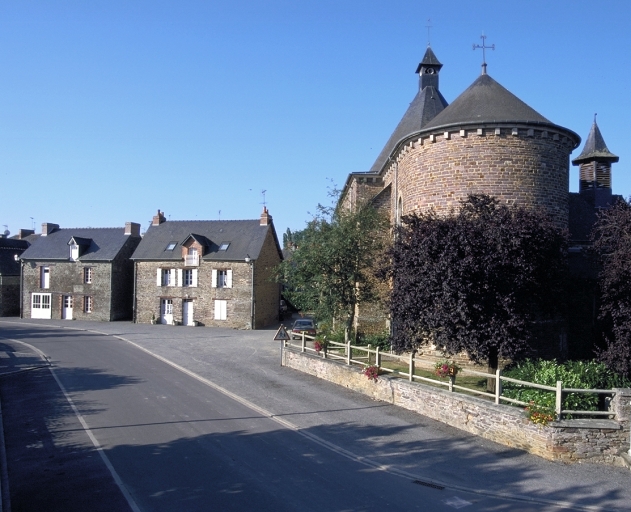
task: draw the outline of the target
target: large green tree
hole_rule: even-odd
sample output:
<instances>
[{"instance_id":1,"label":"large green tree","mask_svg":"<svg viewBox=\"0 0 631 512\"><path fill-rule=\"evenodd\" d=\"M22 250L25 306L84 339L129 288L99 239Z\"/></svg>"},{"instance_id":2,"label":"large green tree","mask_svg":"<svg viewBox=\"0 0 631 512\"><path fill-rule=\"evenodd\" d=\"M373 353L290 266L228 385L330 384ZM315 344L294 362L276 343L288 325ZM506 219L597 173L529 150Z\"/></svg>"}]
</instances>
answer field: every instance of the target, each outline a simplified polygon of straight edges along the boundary
<instances>
[{"instance_id":1,"label":"large green tree","mask_svg":"<svg viewBox=\"0 0 631 512\"><path fill-rule=\"evenodd\" d=\"M559 314L566 266L566 236L542 213L502 204L487 195L471 195L447 216L440 216L433 211L404 217L391 253L391 271L392 283L391 312L393 323L392 346L399 351L413 349L431 342L449 354L465 352L476 362L488 362L490 368L496 368L499 357L516 358L527 352L536 322L554 317Z\"/></svg>"},{"instance_id":2,"label":"large green tree","mask_svg":"<svg viewBox=\"0 0 631 512\"><path fill-rule=\"evenodd\" d=\"M351 211L342 207L318 207L318 213L301 232L291 256L278 267L277 277L286 287L284 294L294 306L304 311L312 311L319 320L342 321L345 327L345 335L348 340L354 321L356 306L361 303L374 301L377 295L374 273L375 262L382 253L386 238L387 219L369 203L362 203Z\"/></svg>"},{"instance_id":3,"label":"large green tree","mask_svg":"<svg viewBox=\"0 0 631 512\"><path fill-rule=\"evenodd\" d=\"M612 207L601 211L592 233L593 246L600 263L599 283L601 292L599 316L603 328L606 347L599 352L599 358L613 370L627 377L631 377L631 205L626 200L620 200Z\"/></svg>"}]
</instances>

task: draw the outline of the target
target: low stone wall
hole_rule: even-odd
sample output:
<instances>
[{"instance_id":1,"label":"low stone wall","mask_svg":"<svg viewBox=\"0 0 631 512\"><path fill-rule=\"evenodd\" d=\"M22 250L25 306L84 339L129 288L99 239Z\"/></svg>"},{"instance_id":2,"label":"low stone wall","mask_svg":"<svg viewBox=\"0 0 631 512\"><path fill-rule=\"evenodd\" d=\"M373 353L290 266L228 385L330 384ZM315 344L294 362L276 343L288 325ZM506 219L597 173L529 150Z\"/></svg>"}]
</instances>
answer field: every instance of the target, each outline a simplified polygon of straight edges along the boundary
<instances>
[{"instance_id":1,"label":"low stone wall","mask_svg":"<svg viewBox=\"0 0 631 512\"><path fill-rule=\"evenodd\" d=\"M451 393L445 390L394 377L380 375L377 382L372 381L362 374L360 368L285 347L282 353L282 365L307 373L364 394L376 400L384 401L418 413L460 429L510 447L521 449L550 460L560 460L568 462L586 461L620 465L624 464L621 453L629 450L629 431L631 411L631 389L618 389L612 401L612 411L619 420L570 420L553 423L543 427L531 423L520 408L504 405L497 405L491 402L459 393Z\"/></svg>"}]
</instances>

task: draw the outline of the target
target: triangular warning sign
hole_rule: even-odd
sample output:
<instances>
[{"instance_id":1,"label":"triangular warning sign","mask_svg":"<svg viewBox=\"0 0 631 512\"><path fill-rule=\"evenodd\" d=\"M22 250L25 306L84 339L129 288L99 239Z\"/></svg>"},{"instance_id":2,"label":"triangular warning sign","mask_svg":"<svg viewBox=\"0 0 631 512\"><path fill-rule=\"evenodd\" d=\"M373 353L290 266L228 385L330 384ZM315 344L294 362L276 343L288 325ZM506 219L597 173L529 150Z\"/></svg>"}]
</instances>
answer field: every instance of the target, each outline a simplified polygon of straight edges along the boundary
<instances>
[{"instance_id":1,"label":"triangular warning sign","mask_svg":"<svg viewBox=\"0 0 631 512\"><path fill-rule=\"evenodd\" d=\"M276 334L274 338L275 341L282 340L290 340L290 338L284 325L281 325Z\"/></svg>"}]
</instances>

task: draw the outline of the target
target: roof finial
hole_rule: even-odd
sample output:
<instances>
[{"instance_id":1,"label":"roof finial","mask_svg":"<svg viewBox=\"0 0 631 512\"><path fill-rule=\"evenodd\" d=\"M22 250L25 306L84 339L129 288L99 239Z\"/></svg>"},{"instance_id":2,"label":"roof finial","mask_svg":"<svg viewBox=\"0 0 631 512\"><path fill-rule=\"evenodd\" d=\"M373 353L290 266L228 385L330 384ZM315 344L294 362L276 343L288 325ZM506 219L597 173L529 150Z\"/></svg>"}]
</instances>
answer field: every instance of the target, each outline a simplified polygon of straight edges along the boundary
<instances>
[{"instance_id":1,"label":"roof finial","mask_svg":"<svg viewBox=\"0 0 631 512\"><path fill-rule=\"evenodd\" d=\"M431 45L430 31L432 27L431 22L431 18L428 18L427 23L428 23L426 26L428 34L428 41L427 46L430 47Z\"/></svg>"},{"instance_id":2,"label":"roof finial","mask_svg":"<svg viewBox=\"0 0 631 512\"><path fill-rule=\"evenodd\" d=\"M487 66L485 56L485 49L490 49L494 50L495 49L495 45L494 44L490 46L485 46L485 41L486 37L483 32L481 36L482 41L482 45L479 45L473 44L473 50L477 49L479 48L483 50L483 52L482 75L486 75L487 74L486 70Z\"/></svg>"},{"instance_id":3,"label":"roof finial","mask_svg":"<svg viewBox=\"0 0 631 512\"><path fill-rule=\"evenodd\" d=\"M594 113L594 124L596 124L596 119L597 113Z\"/></svg>"}]
</instances>

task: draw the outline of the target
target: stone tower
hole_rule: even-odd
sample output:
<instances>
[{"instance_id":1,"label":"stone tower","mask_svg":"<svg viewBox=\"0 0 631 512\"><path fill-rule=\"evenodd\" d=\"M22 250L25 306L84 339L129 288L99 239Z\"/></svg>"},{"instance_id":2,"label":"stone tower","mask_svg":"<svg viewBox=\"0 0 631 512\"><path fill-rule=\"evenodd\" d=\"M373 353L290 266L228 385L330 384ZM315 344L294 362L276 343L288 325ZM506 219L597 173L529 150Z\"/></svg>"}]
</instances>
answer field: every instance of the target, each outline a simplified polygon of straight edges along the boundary
<instances>
[{"instance_id":1,"label":"stone tower","mask_svg":"<svg viewBox=\"0 0 631 512\"><path fill-rule=\"evenodd\" d=\"M484 193L495 197L504 203L543 209L563 228L568 227L569 155L580 144L580 138L575 132L553 123L522 101L487 74L485 64L480 76L458 97L449 106L438 89L438 76L442 66L430 47L417 68L420 90L369 171L350 174L343 191L342 202L351 206L360 198L372 198L381 207L388 209L393 223L399 222L400 216L433 208L439 213L446 213L469 195Z\"/></svg>"}]
</instances>

